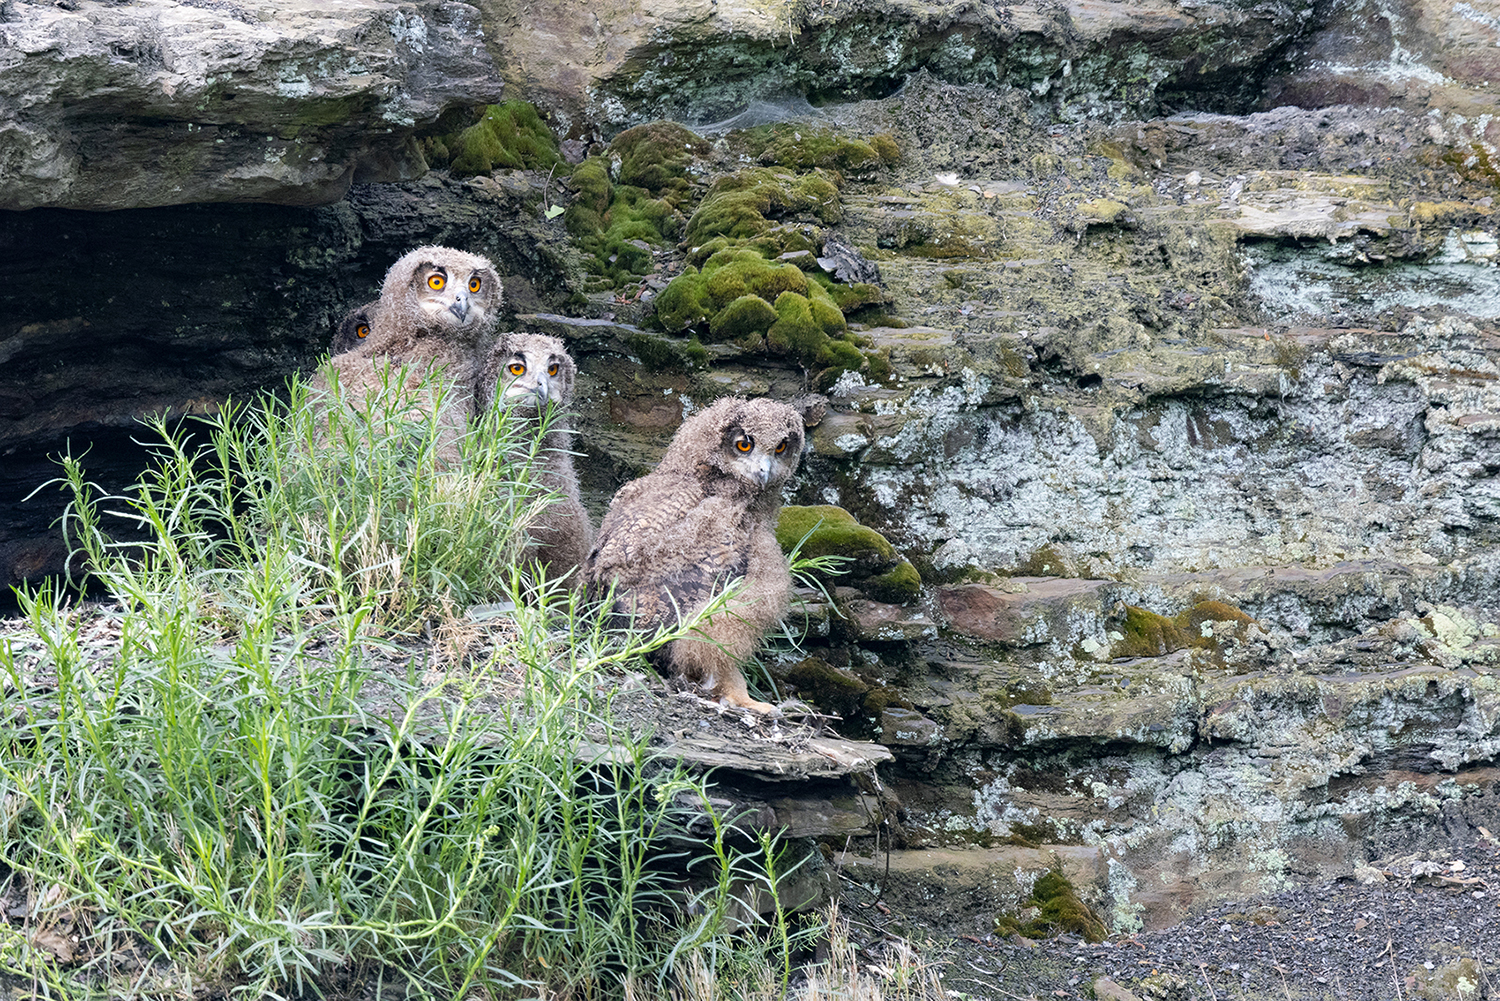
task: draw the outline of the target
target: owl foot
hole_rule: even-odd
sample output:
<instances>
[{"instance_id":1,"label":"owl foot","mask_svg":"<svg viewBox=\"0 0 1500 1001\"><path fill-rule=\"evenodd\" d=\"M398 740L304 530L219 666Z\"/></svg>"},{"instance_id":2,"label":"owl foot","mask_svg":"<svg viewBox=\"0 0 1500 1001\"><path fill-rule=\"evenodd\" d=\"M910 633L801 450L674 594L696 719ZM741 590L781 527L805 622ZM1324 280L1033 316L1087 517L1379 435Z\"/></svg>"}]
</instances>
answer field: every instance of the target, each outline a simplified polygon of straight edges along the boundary
<instances>
[{"instance_id":1,"label":"owl foot","mask_svg":"<svg viewBox=\"0 0 1500 1001\"><path fill-rule=\"evenodd\" d=\"M747 696L737 699L726 695L722 701L726 704L739 708L746 709L770 718L780 718L784 714L777 706L752 699Z\"/></svg>"}]
</instances>

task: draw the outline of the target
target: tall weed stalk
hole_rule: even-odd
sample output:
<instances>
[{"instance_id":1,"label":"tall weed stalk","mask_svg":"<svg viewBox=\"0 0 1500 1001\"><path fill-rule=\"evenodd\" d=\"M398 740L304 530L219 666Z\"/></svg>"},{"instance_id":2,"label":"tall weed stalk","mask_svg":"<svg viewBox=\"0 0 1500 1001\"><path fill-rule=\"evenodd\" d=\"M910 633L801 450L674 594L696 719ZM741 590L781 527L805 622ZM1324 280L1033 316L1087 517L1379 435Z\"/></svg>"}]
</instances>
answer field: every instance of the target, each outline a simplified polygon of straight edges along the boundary
<instances>
[{"instance_id":1,"label":"tall weed stalk","mask_svg":"<svg viewBox=\"0 0 1500 1001\"><path fill-rule=\"evenodd\" d=\"M551 498L530 483L537 442L493 416L461 442L462 463L443 461L430 385L413 395L395 379L358 413L293 382L286 400L227 410L193 429L156 422L157 462L128 495L99 498L75 458L61 460L70 502L64 528L116 605L107 615L119 638L103 657L80 642L81 613L57 587L21 593L23 611L45 647L45 670L29 672L9 645L0 644L0 674L8 689L0 734L0 862L31 891L30 928L65 923L81 936L79 968L47 964L36 939L0 942L0 968L34 979L45 968L53 993L83 996L115 992L175 994L197 981L255 998L318 991L333 968L399 970L409 994L505 996L545 988L579 997L611 997L639 977L669 978L676 957L724 945L737 881L755 863L729 849L704 783L618 728L596 681L601 667L631 660L683 633L612 634L582 610L575 591L516 568L528 525ZM474 602L514 603L511 626L484 669L525 673L521 693L497 705L473 679L426 682L414 634ZM714 876L688 901L668 870L688 865L686 831L708 818ZM114 543L102 523L109 513L141 528L145 542ZM118 959L126 945L149 961L130 976Z\"/></svg>"}]
</instances>

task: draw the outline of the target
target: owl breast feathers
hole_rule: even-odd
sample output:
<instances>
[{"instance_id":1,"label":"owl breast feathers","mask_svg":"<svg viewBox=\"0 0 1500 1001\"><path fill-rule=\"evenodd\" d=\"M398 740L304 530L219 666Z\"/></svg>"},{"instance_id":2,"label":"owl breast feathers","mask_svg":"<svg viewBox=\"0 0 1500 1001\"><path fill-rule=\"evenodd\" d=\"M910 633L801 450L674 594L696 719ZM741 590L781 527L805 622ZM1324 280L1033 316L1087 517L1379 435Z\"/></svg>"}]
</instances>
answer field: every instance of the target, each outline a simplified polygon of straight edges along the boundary
<instances>
[{"instance_id":1,"label":"owl breast feathers","mask_svg":"<svg viewBox=\"0 0 1500 1001\"><path fill-rule=\"evenodd\" d=\"M775 707L750 699L741 668L765 635L786 613L791 582L788 564L773 535L783 486L799 462L804 436L801 418L791 407L764 399L726 398L684 422L655 471L624 486L612 500L584 573L591 593L601 597L614 586L614 613L645 629L672 625L699 611L732 580L742 583L728 607L701 623L696 634L673 642L658 653L661 665L727 703L773 713Z\"/></svg>"}]
</instances>

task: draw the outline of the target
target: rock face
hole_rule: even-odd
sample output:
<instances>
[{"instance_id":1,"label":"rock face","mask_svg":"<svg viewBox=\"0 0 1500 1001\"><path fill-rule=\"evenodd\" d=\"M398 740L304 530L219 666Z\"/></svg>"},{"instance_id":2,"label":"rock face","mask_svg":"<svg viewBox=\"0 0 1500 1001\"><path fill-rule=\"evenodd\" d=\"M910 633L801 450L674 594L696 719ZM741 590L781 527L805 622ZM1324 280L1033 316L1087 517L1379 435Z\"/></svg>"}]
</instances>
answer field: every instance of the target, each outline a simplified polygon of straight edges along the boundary
<instances>
[{"instance_id":1,"label":"rock face","mask_svg":"<svg viewBox=\"0 0 1500 1001\"><path fill-rule=\"evenodd\" d=\"M136 2L118 5L90 0L58 5L9 0L0 20L0 209L51 207L107 209L228 201L308 205L336 201L356 181L391 181L416 177L427 169L413 137L448 114L498 99L501 86L474 7L453 2L217 3Z\"/></svg>"}]
</instances>

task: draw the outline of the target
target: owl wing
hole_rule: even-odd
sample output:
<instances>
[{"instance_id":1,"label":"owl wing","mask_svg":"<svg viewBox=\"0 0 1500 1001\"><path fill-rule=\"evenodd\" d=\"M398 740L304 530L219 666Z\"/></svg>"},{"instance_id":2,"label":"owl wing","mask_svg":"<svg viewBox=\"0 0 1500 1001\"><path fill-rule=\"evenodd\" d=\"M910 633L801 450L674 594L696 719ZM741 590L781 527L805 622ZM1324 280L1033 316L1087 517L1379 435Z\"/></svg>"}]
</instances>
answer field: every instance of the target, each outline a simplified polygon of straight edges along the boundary
<instances>
[{"instance_id":1,"label":"owl wing","mask_svg":"<svg viewBox=\"0 0 1500 1001\"><path fill-rule=\"evenodd\" d=\"M591 560L590 578L601 591L615 584L616 612L634 615L638 624L647 627L670 623L704 605L727 581L746 574L751 549L744 525L745 507L725 497L705 494L696 479L655 474L626 485L618 494L604 520Z\"/></svg>"}]
</instances>

